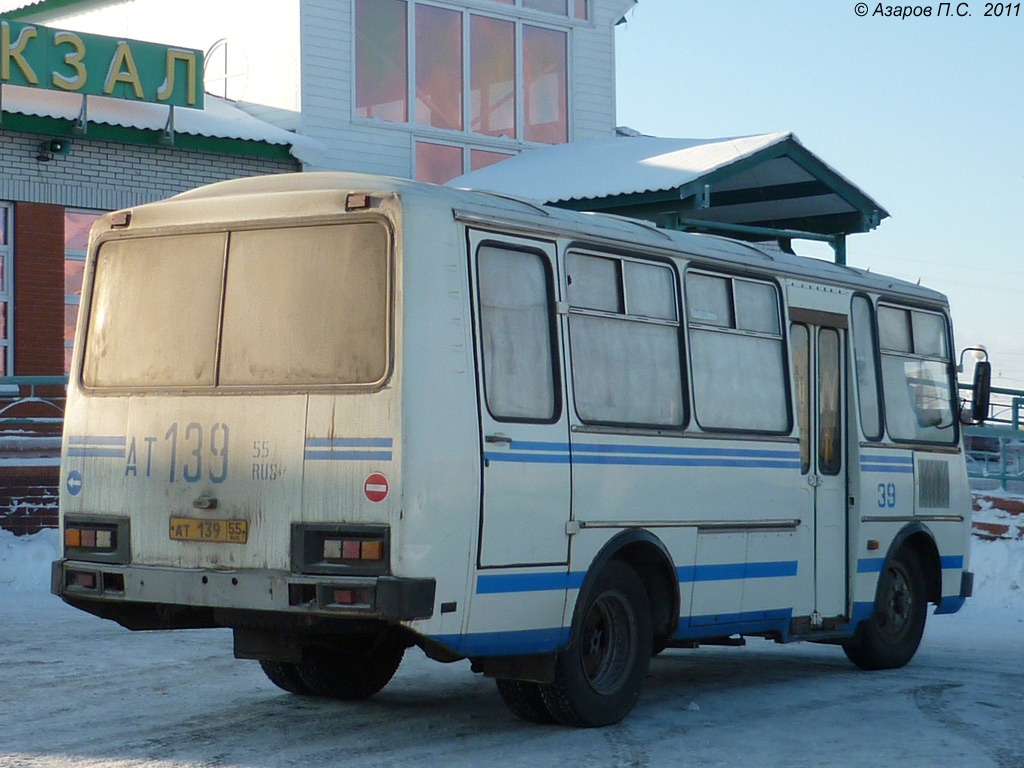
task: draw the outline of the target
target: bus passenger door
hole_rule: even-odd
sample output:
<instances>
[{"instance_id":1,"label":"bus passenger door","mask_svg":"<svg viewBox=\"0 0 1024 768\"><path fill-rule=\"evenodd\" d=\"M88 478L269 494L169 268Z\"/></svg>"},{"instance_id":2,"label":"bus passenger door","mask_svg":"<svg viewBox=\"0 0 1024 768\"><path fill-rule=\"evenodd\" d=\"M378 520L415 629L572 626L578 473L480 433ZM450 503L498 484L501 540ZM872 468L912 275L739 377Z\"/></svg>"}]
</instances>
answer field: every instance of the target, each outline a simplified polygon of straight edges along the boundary
<instances>
[{"instance_id":1,"label":"bus passenger door","mask_svg":"<svg viewBox=\"0 0 1024 768\"><path fill-rule=\"evenodd\" d=\"M847 482L843 436L846 396L845 387L844 328L794 322L792 333L798 416L800 431L802 473L810 489L813 502L814 580L814 602L816 614L824 619L845 614L847 591Z\"/></svg>"},{"instance_id":2,"label":"bus passenger door","mask_svg":"<svg viewBox=\"0 0 1024 768\"><path fill-rule=\"evenodd\" d=\"M570 515L570 467L567 423L560 361L561 333L555 312L555 244L475 232L470 232L471 278L473 284L482 458L482 495L479 567L554 564L568 563L568 538L565 527Z\"/></svg>"}]
</instances>

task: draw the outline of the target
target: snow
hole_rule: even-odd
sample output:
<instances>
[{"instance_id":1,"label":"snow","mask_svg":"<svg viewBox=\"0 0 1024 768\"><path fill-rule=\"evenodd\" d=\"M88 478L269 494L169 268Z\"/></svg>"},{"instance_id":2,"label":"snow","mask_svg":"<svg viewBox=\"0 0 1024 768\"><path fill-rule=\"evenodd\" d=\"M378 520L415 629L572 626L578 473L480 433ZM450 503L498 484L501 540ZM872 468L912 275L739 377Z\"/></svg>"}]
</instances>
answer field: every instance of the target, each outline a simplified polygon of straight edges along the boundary
<instances>
[{"instance_id":1,"label":"snow","mask_svg":"<svg viewBox=\"0 0 1024 768\"><path fill-rule=\"evenodd\" d=\"M249 115L230 101L206 94L204 98L204 109L175 108L173 128L176 133L210 137L255 141L269 144L289 146L291 154L300 160L311 164L320 160L325 147L320 142L282 129ZM170 113L167 105L89 95L87 109L88 122L147 130L164 131ZM76 121L82 106L82 95L8 85L4 87L3 106L5 112Z\"/></svg>"},{"instance_id":2,"label":"snow","mask_svg":"<svg viewBox=\"0 0 1024 768\"><path fill-rule=\"evenodd\" d=\"M15 768L304 768L308 766L523 766L750 766L782 768L903 766L907 768L1017 768L1024 765L1024 744L1018 736L1024 693L1021 653L1024 647L1024 541L972 542L971 568L976 572L976 595L958 615L929 617L924 640L913 662L901 670L867 673L854 669L837 647L808 644L777 645L754 638L747 647L667 651L653 660L645 691L635 711L619 725L592 731L527 725L506 712L491 681L471 673L466 662L442 666L411 648L392 683L370 701L347 703L288 695L269 684L256 663L233 660L230 631L132 632L69 607L48 593L50 561L59 553L56 530L18 538L0 530L0 766Z\"/></svg>"}]
</instances>

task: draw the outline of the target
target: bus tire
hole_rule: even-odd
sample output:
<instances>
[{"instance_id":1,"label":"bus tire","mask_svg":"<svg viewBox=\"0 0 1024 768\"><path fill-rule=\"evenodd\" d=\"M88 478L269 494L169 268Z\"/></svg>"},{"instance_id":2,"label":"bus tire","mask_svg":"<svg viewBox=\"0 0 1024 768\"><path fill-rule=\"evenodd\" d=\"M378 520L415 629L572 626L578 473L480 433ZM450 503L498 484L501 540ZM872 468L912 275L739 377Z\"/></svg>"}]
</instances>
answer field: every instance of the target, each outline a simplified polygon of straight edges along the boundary
<instances>
[{"instance_id":1,"label":"bus tire","mask_svg":"<svg viewBox=\"0 0 1024 768\"><path fill-rule=\"evenodd\" d=\"M338 643L330 647L311 646L306 649L298 669L303 683L314 695L344 700L357 700L367 698L378 692L391 680L404 655L405 645L386 633L379 635L358 635L344 638Z\"/></svg>"},{"instance_id":2,"label":"bus tire","mask_svg":"<svg viewBox=\"0 0 1024 768\"><path fill-rule=\"evenodd\" d=\"M272 683L283 690L296 695L309 695L311 691L303 681L297 665L292 663L260 660L260 665L263 671Z\"/></svg>"},{"instance_id":3,"label":"bus tire","mask_svg":"<svg viewBox=\"0 0 1024 768\"><path fill-rule=\"evenodd\" d=\"M537 724L551 724L556 722L544 701L540 684L533 682L498 678L495 682L500 696L510 711L516 716L525 721Z\"/></svg>"},{"instance_id":4,"label":"bus tire","mask_svg":"<svg viewBox=\"0 0 1024 768\"><path fill-rule=\"evenodd\" d=\"M855 665L866 670L894 669L906 665L915 654L923 634L927 610L927 595L925 577L919 558L913 550L904 547L893 555L885 565L879 578L875 603L871 616L860 622L853 638L842 645L846 655Z\"/></svg>"},{"instance_id":5,"label":"bus tire","mask_svg":"<svg viewBox=\"0 0 1024 768\"><path fill-rule=\"evenodd\" d=\"M639 698L649 666L653 644L652 618L649 598L641 580L634 570L624 563L612 559L605 565L584 598L586 602L578 610L570 644L557 658L554 682L540 687L548 711L559 723L578 727L598 727L618 722L630 712Z\"/></svg>"}]
</instances>

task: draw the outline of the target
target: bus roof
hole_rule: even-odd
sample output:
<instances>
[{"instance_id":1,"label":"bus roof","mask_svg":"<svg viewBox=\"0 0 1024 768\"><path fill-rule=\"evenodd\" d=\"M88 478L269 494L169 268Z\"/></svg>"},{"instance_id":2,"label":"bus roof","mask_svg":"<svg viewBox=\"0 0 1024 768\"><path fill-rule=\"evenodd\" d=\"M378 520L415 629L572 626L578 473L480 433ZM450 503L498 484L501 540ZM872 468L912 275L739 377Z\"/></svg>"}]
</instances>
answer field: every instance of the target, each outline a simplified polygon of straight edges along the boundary
<instances>
[{"instance_id":1,"label":"bus roof","mask_svg":"<svg viewBox=\"0 0 1024 768\"><path fill-rule=\"evenodd\" d=\"M537 232L551 232L562 236L597 238L622 245L703 258L734 267L799 279L806 279L883 294L895 295L934 305L949 306L943 293L907 281L828 261L765 249L753 243L715 235L681 232L659 228L646 221L607 214L572 211L495 193L460 189L391 177L341 172L307 172L244 178L210 184L133 210L147 220L152 213L164 224L171 223L167 216L177 203L247 198L239 206L247 219L264 207L254 204L253 196L356 191L395 193L404 199L429 198L451 207L455 215L468 221L491 226L503 224Z\"/></svg>"}]
</instances>

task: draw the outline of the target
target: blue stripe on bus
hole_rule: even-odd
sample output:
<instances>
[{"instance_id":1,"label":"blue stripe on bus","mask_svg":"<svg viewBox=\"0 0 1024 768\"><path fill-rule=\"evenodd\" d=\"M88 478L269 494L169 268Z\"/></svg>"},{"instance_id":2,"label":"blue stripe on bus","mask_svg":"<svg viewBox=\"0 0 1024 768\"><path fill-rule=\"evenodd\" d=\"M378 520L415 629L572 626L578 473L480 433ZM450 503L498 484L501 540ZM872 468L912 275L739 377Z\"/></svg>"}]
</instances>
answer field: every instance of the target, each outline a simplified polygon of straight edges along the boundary
<instances>
[{"instance_id":1,"label":"blue stripe on bus","mask_svg":"<svg viewBox=\"0 0 1024 768\"><path fill-rule=\"evenodd\" d=\"M860 465L860 471L865 472L907 474L914 474L914 466L881 465L871 464L863 462Z\"/></svg>"},{"instance_id":2,"label":"blue stripe on bus","mask_svg":"<svg viewBox=\"0 0 1024 768\"><path fill-rule=\"evenodd\" d=\"M900 464L913 464L913 458L905 456L896 456L880 454L863 454L861 457L862 462L867 461L877 463Z\"/></svg>"},{"instance_id":3,"label":"blue stripe on bus","mask_svg":"<svg viewBox=\"0 0 1024 768\"><path fill-rule=\"evenodd\" d=\"M956 596L941 597L940 602L934 611L935 615L939 615L956 613L962 608L966 601L964 597Z\"/></svg>"},{"instance_id":4,"label":"blue stripe on bus","mask_svg":"<svg viewBox=\"0 0 1024 768\"><path fill-rule=\"evenodd\" d=\"M550 652L563 647L569 642L569 627L557 627L555 628L474 633L462 635L431 635L432 639L464 655L515 655Z\"/></svg>"},{"instance_id":5,"label":"blue stripe on bus","mask_svg":"<svg viewBox=\"0 0 1024 768\"><path fill-rule=\"evenodd\" d=\"M718 456L738 458L800 459L799 451L787 450L740 449L733 448L677 447L665 447L646 445L639 446L627 445L605 444L576 443L572 445L572 450L578 452L615 453L654 454L676 456Z\"/></svg>"},{"instance_id":6,"label":"blue stripe on bus","mask_svg":"<svg viewBox=\"0 0 1024 768\"><path fill-rule=\"evenodd\" d=\"M391 461L393 457L392 452L374 451L354 451L350 450L342 451L330 451L306 450L303 457L307 460L340 461L374 460L385 461Z\"/></svg>"},{"instance_id":7,"label":"blue stripe on bus","mask_svg":"<svg viewBox=\"0 0 1024 768\"><path fill-rule=\"evenodd\" d=\"M487 461L515 463L572 464L581 465L609 465L722 468L739 467L775 469L800 469L800 459L770 459L718 458L713 457L701 458L686 458L623 456L578 455L571 457L566 453L531 453L511 451L485 452L484 457Z\"/></svg>"},{"instance_id":8,"label":"blue stripe on bus","mask_svg":"<svg viewBox=\"0 0 1024 768\"><path fill-rule=\"evenodd\" d=\"M577 589L581 586L585 572L572 572L524 573L502 574L478 574L476 590L477 594L490 594L556 590Z\"/></svg>"},{"instance_id":9,"label":"blue stripe on bus","mask_svg":"<svg viewBox=\"0 0 1024 768\"><path fill-rule=\"evenodd\" d=\"M675 637L681 639L692 639L737 634L749 634L762 632L777 631L787 638L792 617L792 608L781 609L701 616L681 617Z\"/></svg>"},{"instance_id":10,"label":"blue stripe on bus","mask_svg":"<svg viewBox=\"0 0 1024 768\"><path fill-rule=\"evenodd\" d=\"M125 458L125 450L123 447L119 449L113 448L69 447L67 455L71 457L100 458Z\"/></svg>"},{"instance_id":11,"label":"blue stripe on bus","mask_svg":"<svg viewBox=\"0 0 1024 768\"><path fill-rule=\"evenodd\" d=\"M514 452L484 452L484 459L488 461L520 463L541 463L550 464L555 463L566 464L570 464L570 458L568 454L512 453Z\"/></svg>"},{"instance_id":12,"label":"blue stripe on bus","mask_svg":"<svg viewBox=\"0 0 1024 768\"><path fill-rule=\"evenodd\" d=\"M393 448L393 438L307 438L305 442L306 448Z\"/></svg>"},{"instance_id":13,"label":"blue stripe on bus","mask_svg":"<svg viewBox=\"0 0 1024 768\"><path fill-rule=\"evenodd\" d=\"M126 443L126 436L69 436L68 441L68 446L124 446Z\"/></svg>"},{"instance_id":14,"label":"blue stripe on bus","mask_svg":"<svg viewBox=\"0 0 1024 768\"><path fill-rule=\"evenodd\" d=\"M876 558L862 558L857 560L857 573L880 573L884 565L885 561L884 557ZM949 555L940 557L940 567L943 569L963 569L963 555Z\"/></svg>"},{"instance_id":15,"label":"blue stripe on bus","mask_svg":"<svg viewBox=\"0 0 1024 768\"><path fill-rule=\"evenodd\" d=\"M507 451L485 451L484 458L488 461L519 463L565 464L564 463L638 466L705 467L741 467L779 469L800 469L799 452L746 449L667 447L646 445L636 446L613 444L573 444L557 442L511 441Z\"/></svg>"},{"instance_id":16,"label":"blue stripe on bus","mask_svg":"<svg viewBox=\"0 0 1024 768\"><path fill-rule=\"evenodd\" d=\"M774 578L796 576L798 567L797 561L779 561L773 562L697 565L677 567L677 576L680 583L684 583L735 580L747 578Z\"/></svg>"},{"instance_id":17,"label":"blue stripe on bus","mask_svg":"<svg viewBox=\"0 0 1024 768\"><path fill-rule=\"evenodd\" d=\"M489 574L478 574L476 588L476 594L504 594L522 592L579 589L585 575L584 571L563 572ZM677 575L680 583L738 580L746 578L774 578L796 576L798 567L797 561L764 562L686 566L677 568Z\"/></svg>"},{"instance_id":18,"label":"blue stripe on bus","mask_svg":"<svg viewBox=\"0 0 1024 768\"><path fill-rule=\"evenodd\" d=\"M857 573L880 573L884 565L885 559L884 557L879 557L875 558L862 558L857 560Z\"/></svg>"}]
</instances>

